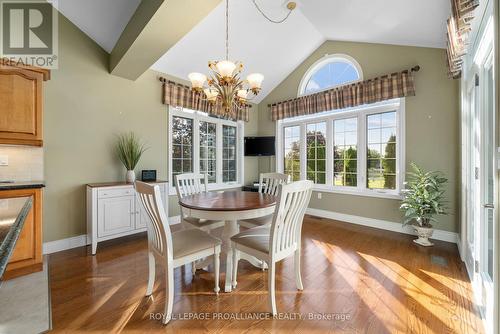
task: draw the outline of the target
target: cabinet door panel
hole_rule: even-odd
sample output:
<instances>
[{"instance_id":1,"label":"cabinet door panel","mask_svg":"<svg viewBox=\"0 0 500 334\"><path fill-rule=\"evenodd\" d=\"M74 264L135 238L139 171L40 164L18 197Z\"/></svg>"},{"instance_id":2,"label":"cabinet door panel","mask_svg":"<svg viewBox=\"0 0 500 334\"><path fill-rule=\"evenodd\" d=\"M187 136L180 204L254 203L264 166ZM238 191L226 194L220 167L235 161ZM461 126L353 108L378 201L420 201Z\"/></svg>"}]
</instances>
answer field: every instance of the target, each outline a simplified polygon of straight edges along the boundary
<instances>
[{"instance_id":1,"label":"cabinet door panel","mask_svg":"<svg viewBox=\"0 0 500 334\"><path fill-rule=\"evenodd\" d=\"M42 141L42 89L43 75L21 69L9 70L0 69L0 112L0 142L25 144L29 141ZM19 139L19 143L14 141Z\"/></svg>"},{"instance_id":2,"label":"cabinet door panel","mask_svg":"<svg viewBox=\"0 0 500 334\"><path fill-rule=\"evenodd\" d=\"M133 196L102 199L98 201L98 236L102 237L134 230L135 226L135 197Z\"/></svg>"}]
</instances>

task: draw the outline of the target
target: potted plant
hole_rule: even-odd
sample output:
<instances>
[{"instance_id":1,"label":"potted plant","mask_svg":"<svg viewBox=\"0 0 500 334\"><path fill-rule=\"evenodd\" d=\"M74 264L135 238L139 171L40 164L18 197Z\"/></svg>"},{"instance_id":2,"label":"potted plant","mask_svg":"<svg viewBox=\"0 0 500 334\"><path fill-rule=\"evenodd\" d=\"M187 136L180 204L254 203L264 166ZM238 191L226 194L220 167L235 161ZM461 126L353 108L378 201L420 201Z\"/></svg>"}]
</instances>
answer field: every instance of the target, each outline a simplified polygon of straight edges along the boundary
<instances>
[{"instance_id":1,"label":"potted plant","mask_svg":"<svg viewBox=\"0 0 500 334\"><path fill-rule=\"evenodd\" d=\"M406 189L402 190L403 198L400 208L405 214L405 219L403 225L411 224L417 233L418 237L414 242L423 246L431 246L433 245L429 240L433 233L433 226L430 222L437 222L434 216L445 214L444 197L444 186L448 181L441 172L433 171L426 171L419 167L415 163L411 163L413 171L408 173L409 179L405 183Z\"/></svg>"},{"instance_id":2,"label":"potted plant","mask_svg":"<svg viewBox=\"0 0 500 334\"><path fill-rule=\"evenodd\" d=\"M126 175L126 182L131 183L135 182L135 174L134 170L140 159L142 155L146 149L137 136L132 132L128 133L119 135L116 145L116 152L119 159L123 164L127 170Z\"/></svg>"}]
</instances>

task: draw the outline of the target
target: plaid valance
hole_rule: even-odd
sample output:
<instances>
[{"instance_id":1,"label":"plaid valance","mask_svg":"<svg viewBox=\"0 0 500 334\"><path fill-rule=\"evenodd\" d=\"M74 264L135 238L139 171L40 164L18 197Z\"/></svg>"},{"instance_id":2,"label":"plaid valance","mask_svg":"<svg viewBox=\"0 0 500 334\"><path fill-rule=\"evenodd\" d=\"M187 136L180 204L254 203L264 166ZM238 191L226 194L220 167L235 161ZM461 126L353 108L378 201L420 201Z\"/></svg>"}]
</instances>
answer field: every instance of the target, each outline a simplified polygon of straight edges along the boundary
<instances>
[{"instance_id":1,"label":"plaid valance","mask_svg":"<svg viewBox=\"0 0 500 334\"><path fill-rule=\"evenodd\" d=\"M160 78L160 80L163 84L163 103L167 105L186 108L199 111L205 112L212 116L223 118L227 117L224 115L221 103L219 102L214 105L209 103L204 97L203 92L197 92L187 86L168 80L164 78ZM249 121L249 105L246 106L238 110L233 110L233 114L229 118L233 120Z\"/></svg>"},{"instance_id":2,"label":"plaid valance","mask_svg":"<svg viewBox=\"0 0 500 334\"><path fill-rule=\"evenodd\" d=\"M297 116L301 116L313 114L331 110L340 109L378 102L391 99L415 95L414 79L413 72L419 70L419 66L413 67L413 69L395 73L335 88L321 92L269 105L273 120L278 120Z\"/></svg>"},{"instance_id":3,"label":"plaid valance","mask_svg":"<svg viewBox=\"0 0 500 334\"><path fill-rule=\"evenodd\" d=\"M479 0L451 0L452 16L447 21L447 35L448 39L447 46L447 59L449 74L450 77L454 78L458 78L461 76L462 58L467 52L467 42L470 29L470 23L474 16L474 10L479 4Z\"/></svg>"}]
</instances>

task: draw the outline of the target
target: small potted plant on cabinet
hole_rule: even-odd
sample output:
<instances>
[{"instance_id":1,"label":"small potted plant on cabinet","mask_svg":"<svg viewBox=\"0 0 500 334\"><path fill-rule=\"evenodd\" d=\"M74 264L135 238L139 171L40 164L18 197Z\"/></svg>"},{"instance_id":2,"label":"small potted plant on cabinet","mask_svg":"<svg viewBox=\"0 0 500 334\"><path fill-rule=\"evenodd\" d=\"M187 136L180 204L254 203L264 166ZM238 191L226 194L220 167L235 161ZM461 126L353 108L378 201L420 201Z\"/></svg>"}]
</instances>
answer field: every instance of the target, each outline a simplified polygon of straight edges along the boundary
<instances>
[{"instance_id":1,"label":"small potted plant on cabinet","mask_svg":"<svg viewBox=\"0 0 500 334\"><path fill-rule=\"evenodd\" d=\"M400 208L404 212L405 216L403 225L411 224L417 233L418 237L414 242L423 246L432 246L433 244L429 240L433 233L433 227L432 222L437 222L434 216L446 214L444 203L444 186L448 181L441 172L433 171L426 171L419 167L415 163L411 163L413 171L408 173L409 179L405 182L406 188L402 191L403 195L403 199Z\"/></svg>"},{"instance_id":2,"label":"small potted plant on cabinet","mask_svg":"<svg viewBox=\"0 0 500 334\"><path fill-rule=\"evenodd\" d=\"M118 140L116 146L116 152L119 159L123 164L127 170L126 175L126 182L131 183L135 182L135 174L134 170L140 159L142 155L146 149L137 136L132 132L129 133L118 135Z\"/></svg>"}]
</instances>

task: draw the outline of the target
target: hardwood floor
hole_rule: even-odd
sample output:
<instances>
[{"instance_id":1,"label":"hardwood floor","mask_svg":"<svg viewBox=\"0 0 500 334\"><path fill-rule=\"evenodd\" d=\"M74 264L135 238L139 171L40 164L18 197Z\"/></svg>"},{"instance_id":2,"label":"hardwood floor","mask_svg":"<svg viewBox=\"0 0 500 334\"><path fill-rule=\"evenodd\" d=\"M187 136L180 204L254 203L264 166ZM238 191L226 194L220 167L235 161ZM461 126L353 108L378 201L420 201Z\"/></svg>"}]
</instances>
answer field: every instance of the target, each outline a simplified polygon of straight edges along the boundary
<instances>
[{"instance_id":1,"label":"hardwood floor","mask_svg":"<svg viewBox=\"0 0 500 334\"><path fill-rule=\"evenodd\" d=\"M267 295L267 274L243 261L239 265L238 286L234 292L213 295L213 272L198 271L194 280L189 269L175 269L175 283L174 314L184 318L171 321L166 327L157 319L163 311L165 297L163 275L158 265L156 283L152 298L144 297L147 280L147 242L144 235L129 237L100 244L96 256L91 256L89 249L83 247L50 255L49 261L50 269L53 328L55 332L117 332L138 333L142 332L181 333L380 333L483 333L481 321L473 305L471 288L464 265L460 261L456 245L437 241L434 248L422 248L411 242L410 236L306 216L303 229L303 242L302 273L304 288L302 292L296 291L292 257L277 265L276 290L277 306L282 319L270 319ZM186 319L195 312L199 319ZM225 277L221 274L221 286Z\"/></svg>"}]
</instances>

